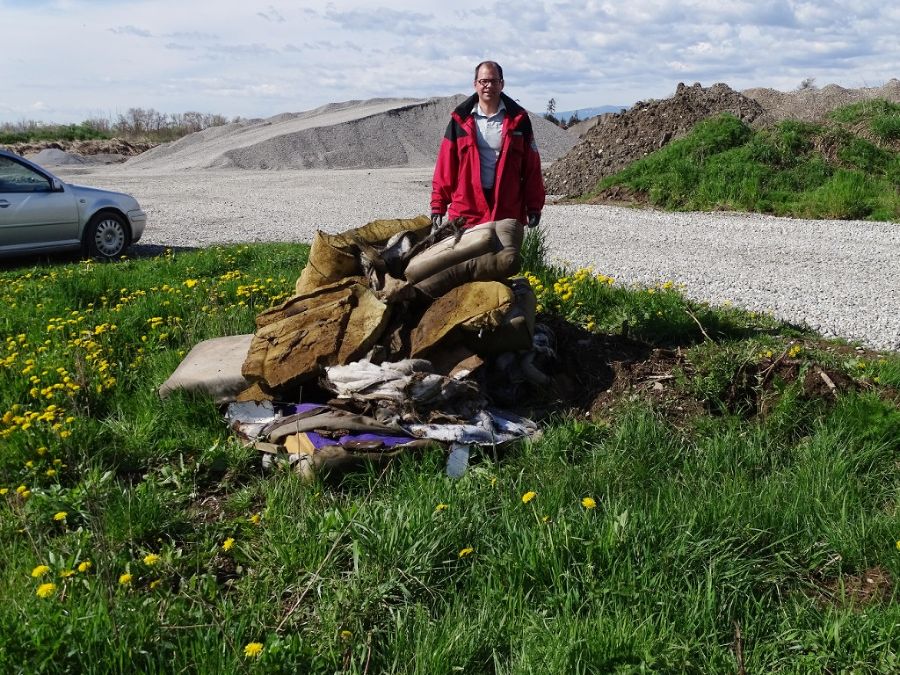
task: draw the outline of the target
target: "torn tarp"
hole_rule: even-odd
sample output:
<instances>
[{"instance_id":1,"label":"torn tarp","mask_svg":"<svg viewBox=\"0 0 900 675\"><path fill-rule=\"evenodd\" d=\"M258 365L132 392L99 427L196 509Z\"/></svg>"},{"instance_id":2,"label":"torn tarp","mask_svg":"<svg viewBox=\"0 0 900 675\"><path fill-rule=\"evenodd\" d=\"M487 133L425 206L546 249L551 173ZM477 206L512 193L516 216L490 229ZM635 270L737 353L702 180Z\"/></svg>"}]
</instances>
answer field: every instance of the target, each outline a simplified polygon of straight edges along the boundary
<instances>
[{"instance_id":1,"label":"torn tarp","mask_svg":"<svg viewBox=\"0 0 900 675\"><path fill-rule=\"evenodd\" d=\"M225 414L234 430L268 455L280 456L310 477L318 469L340 467L356 462L380 461L396 456L400 451L437 444L496 446L518 439L535 436L539 433L535 423L511 413L489 408L478 412L469 419L455 424L406 424L386 425L375 419L345 411L328 405L274 406L268 403L258 408L242 403L232 403Z\"/></svg>"}]
</instances>

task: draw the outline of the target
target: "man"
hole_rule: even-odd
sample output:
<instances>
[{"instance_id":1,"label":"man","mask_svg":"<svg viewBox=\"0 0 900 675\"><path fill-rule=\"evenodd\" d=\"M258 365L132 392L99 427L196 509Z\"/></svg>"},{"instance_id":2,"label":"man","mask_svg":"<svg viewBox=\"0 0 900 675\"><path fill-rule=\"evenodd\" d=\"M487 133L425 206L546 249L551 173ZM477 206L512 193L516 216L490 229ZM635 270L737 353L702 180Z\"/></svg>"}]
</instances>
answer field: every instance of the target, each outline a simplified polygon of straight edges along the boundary
<instances>
[{"instance_id":1,"label":"man","mask_svg":"<svg viewBox=\"0 0 900 675\"><path fill-rule=\"evenodd\" d=\"M502 68L494 61L484 61L475 68L474 93L453 111L440 148L434 172L431 205L432 222L435 229L439 227L445 214L450 218L463 217L467 228L485 222L513 218L530 227L538 225L546 196L538 153L528 112L502 92L504 84Z\"/></svg>"}]
</instances>

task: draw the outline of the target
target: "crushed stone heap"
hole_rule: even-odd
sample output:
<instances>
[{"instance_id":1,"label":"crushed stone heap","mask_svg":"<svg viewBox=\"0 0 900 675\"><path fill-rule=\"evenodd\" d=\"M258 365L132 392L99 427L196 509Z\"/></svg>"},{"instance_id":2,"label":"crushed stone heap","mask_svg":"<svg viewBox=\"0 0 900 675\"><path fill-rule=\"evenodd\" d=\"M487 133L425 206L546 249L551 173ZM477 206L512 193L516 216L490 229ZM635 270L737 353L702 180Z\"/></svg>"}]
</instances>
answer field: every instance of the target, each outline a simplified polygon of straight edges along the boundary
<instances>
[{"instance_id":1,"label":"crushed stone heap","mask_svg":"<svg viewBox=\"0 0 900 675\"><path fill-rule=\"evenodd\" d=\"M743 94L761 104L771 118L776 121L791 119L817 123L823 122L832 110L851 104L874 99L883 99L896 103L900 102L900 80L893 78L881 86L849 89L831 83L821 88L810 86L790 92L782 92L768 88L755 88L744 90Z\"/></svg>"},{"instance_id":2,"label":"crushed stone heap","mask_svg":"<svg viewBox=\"0 0 900 675\"><path fill-rule=\"evenodd\" d=\"M433 167L452 110L467 97L459 95L422 100L385 98L331 104L300 113L287 113L261 120L247 120L209 128L155 148L129 161L128 167L164 172L183 169L212 168L263 170L324 169L374 169L392 167ZM542 160L552 161L564 155L578 141L575 137L539 116L530 114Z\"/></svg>"},{"instance_id":3,"label":"crushed stone heap","mask_svg":"<svg viewBox=\"0 0 900 675\"><path fill-rule=\"evenodd\" d=\"M545 181L548 193L571 196L581 195L593 189L598 181L621 170L635 161L659 149L669 142L685 135L701 120L726 112L733 114L746 123L768 121L766 111L759 103L721 83L705 88L698 83L688 87L680 82L673 96L664 100L639 101L627 111L602 115L597 123L570 152L553 164L545 172Z\"/></svg>"}]
</instances>

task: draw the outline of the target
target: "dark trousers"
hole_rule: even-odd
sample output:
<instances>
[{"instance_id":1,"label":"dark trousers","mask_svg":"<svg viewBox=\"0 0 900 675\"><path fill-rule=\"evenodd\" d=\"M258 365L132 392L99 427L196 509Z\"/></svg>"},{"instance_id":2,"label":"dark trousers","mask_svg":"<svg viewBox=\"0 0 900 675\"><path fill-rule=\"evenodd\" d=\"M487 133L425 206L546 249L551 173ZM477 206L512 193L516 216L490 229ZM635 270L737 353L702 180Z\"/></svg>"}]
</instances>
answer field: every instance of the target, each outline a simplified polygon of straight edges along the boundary
<instances>
[{"instance_id":1,"label":"dark trousers","mask_svg":"<svg viewBox=\"0 0 900 675\"><path fill-rule=\"evenodd\" d=\"M490 210L493 210L494 204L493 187L483 187L483 192L486 200L488 204Z\"/></svg>"}]
</instances>

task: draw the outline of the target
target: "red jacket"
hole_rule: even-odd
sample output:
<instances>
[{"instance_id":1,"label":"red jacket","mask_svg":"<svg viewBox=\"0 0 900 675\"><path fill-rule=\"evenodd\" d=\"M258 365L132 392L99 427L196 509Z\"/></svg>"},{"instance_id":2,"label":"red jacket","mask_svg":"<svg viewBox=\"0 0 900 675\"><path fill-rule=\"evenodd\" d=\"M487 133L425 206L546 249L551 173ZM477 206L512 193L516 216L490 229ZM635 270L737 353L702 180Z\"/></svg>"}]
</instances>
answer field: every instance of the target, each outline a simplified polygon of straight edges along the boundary
<instances>
[{"instance_id":1,"label":"red jacket","mask_svg":"<svg viewBox=\"0 0 900 675\"><path fill-rule=\"evenodd\" d=\"M471 112L478 99L474 93L453 111L440 148L433 176L431 213L448 214L449 218L464 217L467 227L490 221L513 218L524 224L529 213L540 213L544 205L545 191L541 170L540 159L527 111L506 95L500 94L506 108L501 135L501 147L496 170L494 189L494 207L490 210L481 185L479 157L476 136L476 124Z\"/></svg>"}]
</instances>

